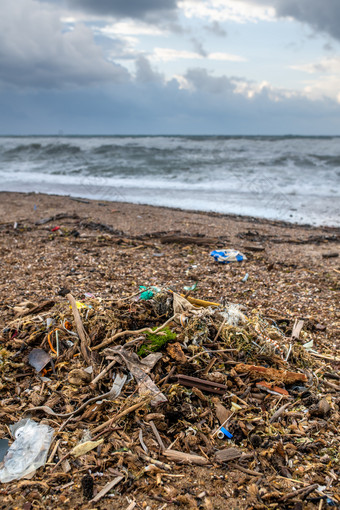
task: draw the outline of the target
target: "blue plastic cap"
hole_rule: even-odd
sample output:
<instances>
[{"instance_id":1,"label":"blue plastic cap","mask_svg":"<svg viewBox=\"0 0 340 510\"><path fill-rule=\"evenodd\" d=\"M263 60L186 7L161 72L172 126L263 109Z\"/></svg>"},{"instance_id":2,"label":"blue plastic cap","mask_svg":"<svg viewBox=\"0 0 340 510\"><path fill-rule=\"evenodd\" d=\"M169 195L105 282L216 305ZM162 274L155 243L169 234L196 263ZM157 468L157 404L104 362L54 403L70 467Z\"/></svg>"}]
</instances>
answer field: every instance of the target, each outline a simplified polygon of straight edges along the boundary
<instances>
[{"instance_id":1,"label":"blue plastic cap","mask_svg":"<svg viewBox=\"0 0 340 510\"><path fill-rule=\"evenodd\" d=\"M227 438L231 439L233 436L228 430L223 427L221 427L220 430Z\"/></svg>"}]
</instances>

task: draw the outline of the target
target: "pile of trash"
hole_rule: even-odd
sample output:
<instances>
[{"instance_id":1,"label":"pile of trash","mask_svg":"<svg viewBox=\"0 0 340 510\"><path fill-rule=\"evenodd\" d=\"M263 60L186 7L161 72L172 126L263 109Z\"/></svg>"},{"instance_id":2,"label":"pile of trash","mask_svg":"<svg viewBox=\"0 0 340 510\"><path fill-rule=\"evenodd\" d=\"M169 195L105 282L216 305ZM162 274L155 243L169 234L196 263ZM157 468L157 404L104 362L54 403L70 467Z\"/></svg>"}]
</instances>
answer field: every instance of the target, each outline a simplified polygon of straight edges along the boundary
<instances>
[{"instance_id":1,"label":"pile of trash","mask_svg":"<svg viewBox=\"0 0 340 510\"><path fill-rule=\"evenodd\" d=\"M168 288L142 286L134 295L114 300L97 298L89 292L77 299L66 289L61 289L60 298L37 305L26 301L16 308L17 317L4 327L0 348L1 406L0 480L3 499L9 496L12 482L30 477L37 481L46 501L69 488L75 497L94 504L107 497L127 496L132 509L147 498L165 505L184 504L196 508L218 507L218 503L209 503L209 492L194 496L176 488L176 481L189 465L225 476L226 470L238 472L243 481L235 493L229 493L229 498L247 497L247 508L295 508L296 503L304 501L320 508L324 505L339 506L340 498L337 487L339 474L339 376L331 364L340 361L325 353L317 352L302 320L276 320L232 302L214 303L193 296L197 286L187 288L183 294Z\"/></svg>"}]
</instances>

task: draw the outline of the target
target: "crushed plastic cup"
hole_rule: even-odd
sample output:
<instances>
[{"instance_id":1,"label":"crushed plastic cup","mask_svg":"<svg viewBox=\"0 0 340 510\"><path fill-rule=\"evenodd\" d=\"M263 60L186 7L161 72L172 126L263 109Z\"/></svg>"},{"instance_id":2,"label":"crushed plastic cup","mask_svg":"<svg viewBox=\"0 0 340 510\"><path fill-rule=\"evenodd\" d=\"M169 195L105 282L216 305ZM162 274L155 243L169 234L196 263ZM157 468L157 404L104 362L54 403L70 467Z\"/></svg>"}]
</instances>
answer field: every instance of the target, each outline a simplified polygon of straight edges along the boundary
<instances>
[{"instance_id":1,"label":"crushed plastic cup","mask_svg":"<svg viewBox=\"0 0 340 510\"><path fill-rule=\"evenodd\" d=\"M248 260L246 256L240 252L234 249L226 249L224 250L215 250L210 253L211 256L218 262L225 264L237 261L239 262L244 260Z\"/></svg>"},{"instance_id":2,"label":"crushed plastic cup","mask_svg":"<svg viewBox=\"0 0 340 510\"><path fill-rule=\"evenodd\" d=\"M5 483L25 477L31 477L39 467L45 465L49 449L53 438L54 430L50 427L46 425L41 425L30 419L23 419L14 425L10 426L11 433L15 439L5 455L3 462L3 466L0 470L0 482Z\"/></svg>"}]
</instances>

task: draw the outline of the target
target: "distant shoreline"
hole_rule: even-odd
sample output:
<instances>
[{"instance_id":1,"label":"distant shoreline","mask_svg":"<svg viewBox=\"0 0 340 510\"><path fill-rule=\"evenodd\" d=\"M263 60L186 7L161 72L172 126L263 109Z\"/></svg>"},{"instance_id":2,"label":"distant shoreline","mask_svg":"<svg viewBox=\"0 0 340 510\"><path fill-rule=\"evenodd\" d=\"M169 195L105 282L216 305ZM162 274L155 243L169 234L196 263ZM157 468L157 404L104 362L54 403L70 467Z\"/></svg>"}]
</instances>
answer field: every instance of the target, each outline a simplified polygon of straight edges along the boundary
<instances>
[{"instance_id":1,"label":"distant shoreline","mask_svg":"<svg viewBox=\"0 0 340 510\"><path fill-rule=\"evenodd\" d=\"M340 134L315 135L297 134L267 135L269 134L173 134L102 134L59 134L53 133L51 134L0 134L0 138L123 138L127 137L140 138L146 137L147 138L155 138L159 137L166 138L172 137L185 138L209 138L232 139L252 138L275 139L281 138L282 139L327 139L340 138Z\"/></svg>"}]
</instances>

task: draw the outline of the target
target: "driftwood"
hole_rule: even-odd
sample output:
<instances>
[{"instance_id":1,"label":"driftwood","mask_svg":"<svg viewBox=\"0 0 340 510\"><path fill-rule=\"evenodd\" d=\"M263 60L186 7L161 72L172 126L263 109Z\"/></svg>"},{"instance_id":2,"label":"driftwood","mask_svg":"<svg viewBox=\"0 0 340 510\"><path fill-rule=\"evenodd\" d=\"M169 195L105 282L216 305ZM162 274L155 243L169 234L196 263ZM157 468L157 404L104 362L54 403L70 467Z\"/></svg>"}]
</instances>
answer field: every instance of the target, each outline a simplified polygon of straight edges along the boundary
<instances>
[{"instance_id":1,"label":"driftwood","mask_svg":"<svg viewBox=\"0 0 340 510\"><path fill-rule=\"evenodd\" d=\"M210 464L209 460L204 457L197 455L190 454L184 453L180 451L170 449L166 449L161 453L165 456L170 460L171 460L175 462L186 464L205 465Z\"/></svg>"},{"instance_id":2,"label":"driftwood","mask_svg":"<svg viewBox=\"0 0 340 510\"><path fill-rule=\"evenodd\" d=\"M231 460L237 459L241 457L243 452L237 448L232 447L216 452L215 456L215 460L220 463L227 462Z\"/></svg>"},{"instance_id":3,"label":"driftwood","mask_svg":"<svg viewBox=\"0 0 340 510\"><path fill-rule=\"evenodd\" d=\"M306 382L309 380L305 374L283 370L279 370L267 367L251 365L241 363L236 365L235 365L234 369L239 373L247 373L254 377L263 377L268 380L274 381L278 381L289 384L297 382Z\"/></svg>"},{"instance_id":4,"label":"driftwood","mask_svg":"<svg viewBox=\"0 0 340 510\"><path fill-rule=\"evenodd\" d=\"M188 387L192 387L200 389L200 390L221 395L223 395L227 392L228 388L227 386L222 384L194 377L188 376L181 374L176 375L178 384Z\"/></svg>"},{"instance_id":5,"label":"driftwood","mask_svg":"<svg viewBox=\"0 0 340 510\"><path fill-rule=\"evenodd\" d=\"M117 477L107 484L105 486L90 502L92 503L96 503L97 502L103 497L114 487L124 479L124 476L117 476Z\"/></svg>"},{"instance_id":6,"label":"driftwood","mask_svg":"<svg viewBox=\"0 0 340 510\"><path fill-rule=\"evenodd\" d=\"M79 338L80 338L80 347L83 357L89 366L92 364L90 347L90 340L83 326L79 312L74 297L70 293L66 295L71 305L74 318Z\"/></svg>"},{"instance_id":7,"label":"driftwood","mask_svg":"<svg viewBox=\"0 0 340 510\"><path fill-rule=\"evenodd\" d=\"M50 300L41 303L25 312L19 315L22 317L33 314L37 314L41 312L41 311L45 311L53 307L56 301Z\"/></svg>"}]
</instances>

